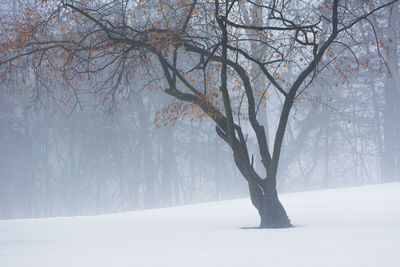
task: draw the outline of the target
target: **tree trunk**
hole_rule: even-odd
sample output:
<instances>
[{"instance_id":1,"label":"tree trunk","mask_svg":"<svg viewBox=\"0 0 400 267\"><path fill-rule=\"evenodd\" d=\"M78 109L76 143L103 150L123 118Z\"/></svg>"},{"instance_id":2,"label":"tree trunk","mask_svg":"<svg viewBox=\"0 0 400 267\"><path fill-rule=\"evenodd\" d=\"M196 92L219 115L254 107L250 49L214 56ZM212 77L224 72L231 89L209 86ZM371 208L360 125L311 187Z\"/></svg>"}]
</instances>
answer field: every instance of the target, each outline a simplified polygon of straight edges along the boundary
<instances>
[{"instance_id":1,"label":"tree trunk","mask_svg":"<svg viewBox=\"0 0 400 267\"><path fill-rule=\"evenodd\" d=\"M383 155L383 163L381 173L381 178L382 182L392 182L396 181L396 161L397 157L396 152L396 134L397 130L396 119L398 116L398 104L400 100L400 75L398 67L399 63L398 56L398 34L397 29L400 24L400 21L398 17L400 13L398 4L396 4L390 12L389 26L391 27L390 35L392 42L390 43L388 48L387 63L390 69L390 74L386 73L385 88L385 100L383 128L384 130Z\"/></svg>"},{"instance_id":2,"label":"tree trunk","mask_svg":"<svg viewBox=\"0 0 400 267\"><path fill-rule=\"evenodd\" d=\"M260 228L288 228L292 226L285 210L278 197L276 189L272 187L265 191L264 192L261 201L261 205L258 210L261 220L260 224Z\"/></svg>"},{"instance_id":3,"label":"tree trunk","mask_svg":"<svg viewBox=\"0 0 400 267\"><path fill-rule=\"evenodd\" d=\"M395 181L395 148L396 130L395 119L397 115L396 110L398 95L396 88L395 82L393 78L387 77L385 84L385 99L384 120L383 124L384 128L383 158L383 163L381 173L381 182L391 182Z\"/></svg>"},{"instance_id":4,"label":"tree trunk","mask_svg":"<svg viewBox=\"0 0 400 267\"><path fill-rule=\"evenodd\" d=\"M249 182L250 195L252 203L258 211L261 220L260 223L260 228L288 228L292 226L285 210L279 199L276 188L276 183L270 183L266 182L274 179L263 180L264 184L262 185L252 185Z\"/></svg>"},{"instance_id":5,"label":"tree trunk","mask_svg":"<svg viewBox=\"0 0 400 267\"><path fill-rule=\"evenodd\" d=\"M153 152L152 143L149 126L148 112L147 111L143 100L139 95L135 102L136 111L138 115L140 131L142 143L143 160L144 176L144 197L145 201L144 206L147 208L151 208L155 207L156 201L156 194L155 190L156 182L156 174L155 165L153 159Z\"/></svg>"},{"instance_id":6,"label":"tree trunk","mask_svg":"<svg viewBox=\"0 0 400 267\"><path fill-rule=\"evenodd\" d=\"M261 220L260 224L260 228L288 228L292 226L284 208L282 204L281 204L277 195L269 194L271 195L266 195L262 203L262 209L258 211L261 212L260 215Z\"/></svg>"}]
</instances>

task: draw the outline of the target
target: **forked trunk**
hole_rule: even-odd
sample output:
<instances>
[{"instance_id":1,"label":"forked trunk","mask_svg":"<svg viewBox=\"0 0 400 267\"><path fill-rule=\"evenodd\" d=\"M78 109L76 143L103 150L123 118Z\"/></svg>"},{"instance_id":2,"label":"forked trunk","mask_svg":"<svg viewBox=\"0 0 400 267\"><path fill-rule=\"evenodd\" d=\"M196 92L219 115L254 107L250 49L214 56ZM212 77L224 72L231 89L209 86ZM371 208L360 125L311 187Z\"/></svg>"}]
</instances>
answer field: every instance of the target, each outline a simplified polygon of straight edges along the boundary
<instances>
[{"instance_id":1,"label":"forked trunk","mask_svg":"<svg viewBox=\"0 0 400 267\"><path fill-rule=\"evenodd\" d=\"M292 226L285 210L279 199L275 186L272 184L268 185L264 185L262 191L261 186L257 185L255 189L250 187L250 191L251 199L253 204L257 209L261 220L260 224L260 228L288 228Z\"/></svg>"}]
</instances>

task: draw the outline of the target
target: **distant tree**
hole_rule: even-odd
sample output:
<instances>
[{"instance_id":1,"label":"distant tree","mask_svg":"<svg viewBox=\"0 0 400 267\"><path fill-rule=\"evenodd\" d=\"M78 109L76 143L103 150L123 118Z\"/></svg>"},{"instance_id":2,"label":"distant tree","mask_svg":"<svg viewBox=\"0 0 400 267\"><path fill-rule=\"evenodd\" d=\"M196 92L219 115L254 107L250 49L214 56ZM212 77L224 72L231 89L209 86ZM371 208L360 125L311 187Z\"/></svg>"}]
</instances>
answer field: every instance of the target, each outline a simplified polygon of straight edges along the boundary
<instances>
[{"instance_id":1,"label":"distant tree","mask_svg":"<svg viewBox=\"0 0 400 267\"><path fill-rule=\"evenodd\" d=\"M142 86L163 91L178 100L161 112L157 125L168 123L187 116L201 120L206 116L212 119L216 125L216 132L231 148L236 165L249 185L251 201L258 211L261 218L260 228L275 228L290 227L291 223L278 197L276 188L278 167L285 131L293 105L320 73L341 57L341 53L335 54L330 47L341 47L345 50L351 49L346 42L357 36L357 26L375 13L397 1L377 1L373 7L369 1L313 1L229 0L145 1L141 0L101 1L84 1L62 0L26 3L25 12L15 21L3 21L0 59L2 84L10 84L17 71L26 77L34 76L37 82L30 85L39 97L44 97L61 105L73 108L83 104L89 93L99 98L105 106L117 109L116 102L126 96L131 87ZM267 141L266 132L257 115L261 106L267 103L269 87L276 89L284 100L281 109L272 147ZM261 166L259 166L247 144L247 132L256 137ZM253 12L257 12L263 20L254 22L246 17ZM288 78L284 76L288 69L291 74ZM158 80L166 81L160 87Z\"/></svg>"},{"instance_id":2,"label":"distant tree","mask_svg":"<svg viewBox=\"0 0 400 267\"><path fill-rule=\"evenodd\" d=\"M388 33L386 39L388 44L385 52L386 61L390 68L390 70L386 75L384 96L385 94L385 100L383 125L384 135L382 164L381 167L381 178L383 182L393 182L398 180L400 172L400 136L399 115L400 111L399 107L400 97L400 75L399 60L398 56L400 51L399 48L399 42L400 34L399 30L400 26L400 9L398 3L386 13L388 18L387 23Z\"/></svg>"}]
</instances>

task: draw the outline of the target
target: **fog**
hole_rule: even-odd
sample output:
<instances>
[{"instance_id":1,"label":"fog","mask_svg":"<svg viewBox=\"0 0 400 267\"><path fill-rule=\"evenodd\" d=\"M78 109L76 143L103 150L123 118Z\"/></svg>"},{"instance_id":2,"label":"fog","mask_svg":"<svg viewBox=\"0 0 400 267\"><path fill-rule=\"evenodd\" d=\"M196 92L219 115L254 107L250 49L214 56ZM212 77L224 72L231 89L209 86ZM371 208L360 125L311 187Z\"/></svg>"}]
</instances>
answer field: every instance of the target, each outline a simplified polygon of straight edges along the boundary
<instances>
[{"instance_id":1,"label":"fog","mask_svg":"<svg viewBox=\"0 0 400 267\"><path fill-rule=\"evenodd\" d=\"M248 197L249 185L235 164L232 148L216 132L216 123L199 110L181 117L174 108L180 109L183 102L162 91L169 88L156 57L137 55L127 58L132 61L122 68L118 61L108 64L106 57L100 58L94 69L107 65L112 67L90 73L90 79L82 81L78 91L66 84L68 68L61 64L61 56L55 60L66 72L49 75L34 63L30 66L17 62L11 70L2 63L0 98L0 219L87 215L111 213ZM351 50L342 51L343 46L333 46L324 58L328 63L331 52L342 59L335 65L326 64L318 72L318 78L306 80L291 109L283 140L276 179L278 192L282 193L400 181L400 104L398 48L400 34L398 25L399 9L393 9L396 13L392 17L384 16L376 24L379 36L375 36L367 24L356 29L359 46L351 42ZM266 139L272 150L285 98L271 83L259 78L260 71L253 63L245 62L243 66L255 75L250 77L255 88L266 89L266 94L261 97L255 94L261 104L257 106L257 118L264 127ZM234 120L243 130L251 165L261 176L265 176L256 134L247 118L240 118L234 114ZM237 76L228 68L227 86L230 90L232 101L237 96L240 102L232 107L246 117L248 104L234 92ZM219 76L220 64L193 71L193 76L205 75L219 85L222 80ZM196 67L197 62L181 50L175 54L182 67L177 73L183 73ZM11 12L16 17L22 12L16 2L2 1L2 19L6 20L6 14ZM301 70L288 66L281 75L287 84L294 83ZM134 8L138 23L144 23L143 9L154 12L154 6ZM376 45L370 45L376 38L386 41L381 55ZM193 84L201 88L206 82L197 77ZM119 18L120 13L110 8L108 16ZM83 71L77 62L67 67ZM138 70L136 56L145 62ZM363 64L359 68L354 57ZM2 61L9 55L3 52ZM348 36L340 41L351 40ZM233 52L227 56L235 57Z\"/></svg>"},{"instance_id":2,"label":"fog","mask_svg":"<svg viewBox=\"0 0 400 267\"><path fill-rule=\"evenodd\" d=\"M0 218L13 218L96 214L185 204L213 200L248 197L248 186L234 164L229 147L217 136L212 122L208 120L201 121L180 120L176 123L158 128L154 125L155 112L168 104L168 97L159 97L155 102L144 94L136 93L132 100L121 103L119 111L105 114L92 115L86 112L75 111L68 115L50 114L44 110L37 111L26 105L26 97L18 95L3 95L0 116L0 141L2 149L0 156ZM338 89L327 88L322 92L328 92L334 99L328 108L308 102L297 104L286 134L278 177L279 192L288 192L377 183L386 181L382 177L383 167L381 163L385 129L378 119L383 119L383 111L387 109L384 96L385 88L376 83L354 88L345 86ZM399 135L395 144L390 144L395 148L393 156L396 163L391 170L393 182L399 177ZM393 122L385 127L395 128L399 134L398 123ZM247 140L256 152L254 136ZM268 107L264 112L273 113L276 107ZM271 116L271 124L276 117ZM360 102L353 99L365 99Z\"/></svg>"}]
</instances>

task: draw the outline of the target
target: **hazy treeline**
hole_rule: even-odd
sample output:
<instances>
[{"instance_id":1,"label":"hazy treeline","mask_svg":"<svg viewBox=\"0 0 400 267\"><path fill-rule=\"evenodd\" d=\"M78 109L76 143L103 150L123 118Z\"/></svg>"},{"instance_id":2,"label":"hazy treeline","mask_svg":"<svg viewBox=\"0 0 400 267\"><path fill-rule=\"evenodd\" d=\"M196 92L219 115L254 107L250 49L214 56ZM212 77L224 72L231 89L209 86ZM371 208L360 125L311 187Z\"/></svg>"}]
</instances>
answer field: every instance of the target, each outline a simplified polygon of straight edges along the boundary
<instances>
[{"instance_id":1,"label":"hazy treeline","mask_svg":"<svg viewBox=\"0 0 400 267\"><path fill-rule=\"evenodd\" d=\"M247 189L234 165L230 153L215 134L212 126L208 121L191 123L179 120L174 126L155 128L154 113L166 103L156 104L143 100L139 93L135 99L123 104L120 110L111 114L95 115L77 111L70 115L50 114L44 110L36 111L26 105L26 95L2 96L0 139L2 150L0 155L1 199L1 218L89 214L190 203L201 201L246 196ZM287 132L278 182L281 191L292 191L350 185L355 185L399 180L400 174L399 162L400 148L399 122L384 124L385 116L393 116L393 121L399 121L397 101L386 102L386 78L373 79L371 83L355 83L350 86L323 88L319 91L321 103L306 101L297 104L293 120ZM394 140L384 143L388 131L394 131ZM392 166L383 163L385 159L392 159ZM392 173L384 180L385 172ZM396 114L390 114L388 110L395 110Z\"/></svg>"},{"instance_id":2,"label":"hazy treeline","mask_svg":"<svg viewBox=\"0 0 400 267\"><path fill-rule=\"evenodd\" d=\"M112 111L99 109L96 99L86 101L82 107L77 107L73 110L55 112L50 103L40 103L33 92L21 90L0 90L0 218L11 218L95 214L175 205L247 196L248 187L233 163L231 152L215 133L215 128L209 120L179 120L172 124L158 128L155 123L156 113L170 103L172 98L161 93L142 90L142 84L138 82L131 95L120 101ZM334 67L325 74L296 102L285 136L278 176L278 187L281 192L395 181L400 181L400 70L399 63L400 21L399 4L377 22L383 31L374 34L371 30L359 28L366 37L360 42L367 53L376 55L376 61L358 57L362 67L356 72L339 71ZM267 102L258 113L267 129L277 117L282 98L271 91ZM370 43L383 40L386 53L379 55ZM16 5L3 3L3 12L17 9ZM249 145L256 142L254 136L248 136ZM350 54L347 64L356 64ZM342 83L343 74L352 77ZM27 78L31 84L35 82L33 76ZM291 76L290 70L282 75Z\"/></svg>"}]
</instances>

